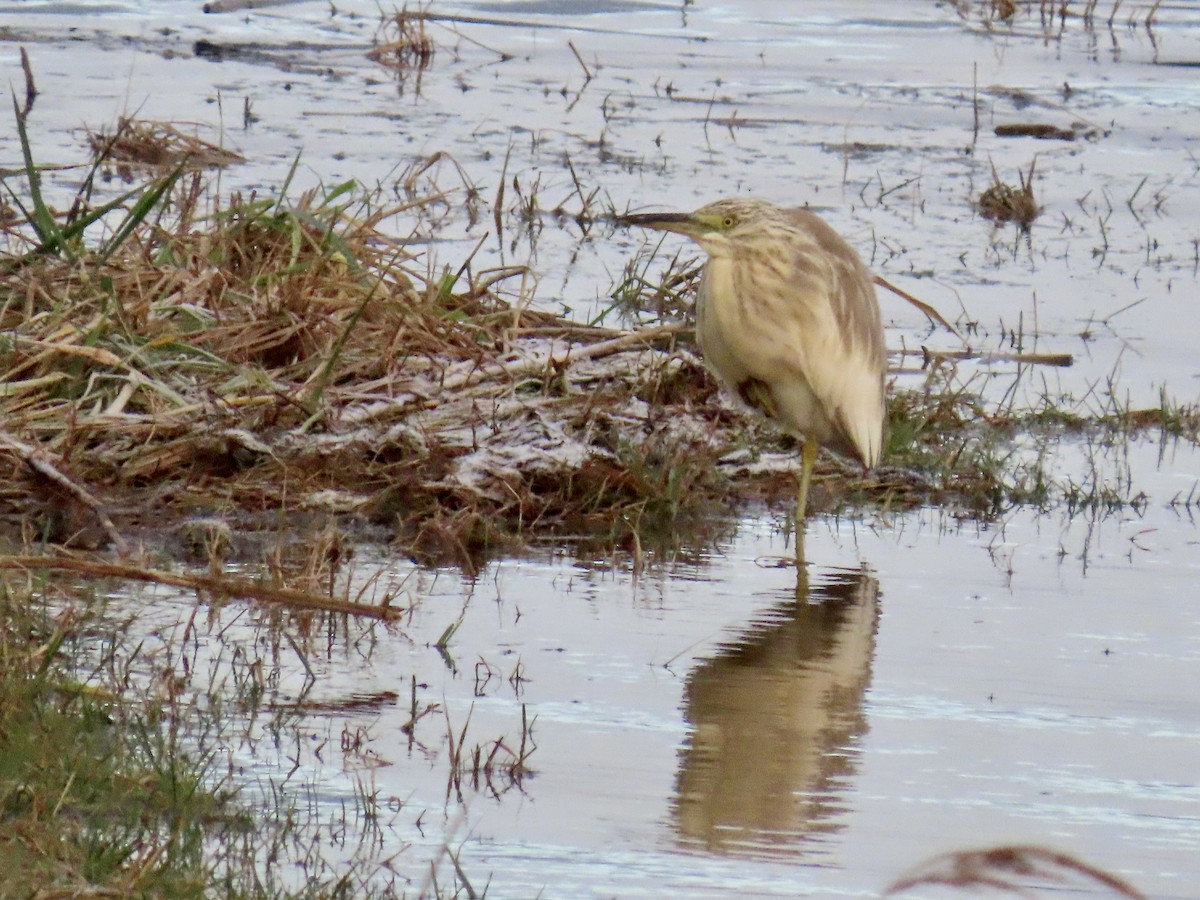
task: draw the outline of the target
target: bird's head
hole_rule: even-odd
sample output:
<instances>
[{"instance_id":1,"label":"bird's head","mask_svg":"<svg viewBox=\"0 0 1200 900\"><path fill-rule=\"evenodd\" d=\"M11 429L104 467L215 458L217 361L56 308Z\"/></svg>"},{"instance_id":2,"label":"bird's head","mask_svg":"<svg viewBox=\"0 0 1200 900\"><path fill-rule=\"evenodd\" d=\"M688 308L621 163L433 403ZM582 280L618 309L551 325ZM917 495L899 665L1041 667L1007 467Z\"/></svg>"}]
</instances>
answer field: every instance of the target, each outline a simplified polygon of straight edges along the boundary
<instances>
[{"instance_id":1,"label":"bird's head","mask_svg":"<svg viewBox=\"0 0 1200 900\"><path fill-rule=\"evenodd\" d=\"M783 210L766 201L752 198L731 198L710 203L692 212L665 212L630 214L617 217L617 225L636 226L681 234L694 240L712 256L724 255L743 242L752 242L761 236L770 233L770 226L783 214Z\"/></svg>"}]
</instances>

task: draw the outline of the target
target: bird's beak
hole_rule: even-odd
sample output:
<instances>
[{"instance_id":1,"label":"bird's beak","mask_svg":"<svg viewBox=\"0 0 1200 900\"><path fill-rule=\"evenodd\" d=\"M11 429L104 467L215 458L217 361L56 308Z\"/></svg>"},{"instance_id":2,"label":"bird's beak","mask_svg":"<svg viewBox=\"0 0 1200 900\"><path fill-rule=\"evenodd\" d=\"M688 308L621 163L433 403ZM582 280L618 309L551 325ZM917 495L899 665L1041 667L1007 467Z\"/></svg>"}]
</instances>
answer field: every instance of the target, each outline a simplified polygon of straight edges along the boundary
<instances>
[{"instance_id":1,"label":"bird's beak","mask_svg":"<svg viewBox=\"0 0 1200 900\"><path fill-rule=\"evenodd\" d=\"M655 230L673 232L690 237L694 237L708 229L691 213L665 212L630 214L615 217L615 223L619 226L636 226Z\"/></svg>"}]
</instances>

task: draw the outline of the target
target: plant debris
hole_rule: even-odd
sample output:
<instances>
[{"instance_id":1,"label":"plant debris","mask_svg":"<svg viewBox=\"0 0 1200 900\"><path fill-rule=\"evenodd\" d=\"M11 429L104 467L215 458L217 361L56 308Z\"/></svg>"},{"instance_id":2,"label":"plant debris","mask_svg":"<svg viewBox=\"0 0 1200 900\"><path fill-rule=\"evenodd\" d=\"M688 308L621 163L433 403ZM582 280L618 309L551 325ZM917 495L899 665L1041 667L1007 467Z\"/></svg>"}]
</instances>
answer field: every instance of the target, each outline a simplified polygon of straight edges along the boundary
<instances>
[{"instance_id":1,"label":"plant debris","mask_svg":"<svg viewBox=\"0 0 1200 900\"><path fill-rule=\"evenodd\" d=\"M998 137L1031 137L1037 139L1048 140L1053 139L1071 141L1076 140L1079 134L1074 127L1065 128L1047 123L1011 123L994 126L994 134Z\"/></svg>"},{"instance_id":2,"label":"plant debris","mask_svg":"<svg viewBox=\"0 0 1200 900\"><path fill-rule=\"evenodd\" d=\"M1026 231L1039 214L1041 209L1034 196L1032 187L1036 163L1036 159L1031 162L1027 173L1018 171L1019 185L1013 186L1002 182L993 164L992 170L993 184L981 194L977 202L978 209L984 217L997 222L1014 222Z\"/></svg>"},{"instance_id":3,"label":"plant debris","mask_svg":"<svg viewBox=\"0 0 1200 900\"><path fill-rule=\"evenodd\" d=\"M215 168L245 161L244 157L232 151L189 134L166 122L139 120L122 116L112 132L88 132L88 142L94 154L116 169L124 181L133 180L132 165L156 169L170 169L180 165L186 168Z\"/></svg>"},{"instance_id":4,"label":"plant debris","mask_svg":"<svg viewBox=\"0 0 1200 900\"><path fill-rule=\"evenodd\" d=\"M422 71L431 64L437 48L426 27L426 19L423 14L411 12L405 8L395 12L392 16L383 18L375 36L376 45L366 54L369 59L390 69L398 75L408 70Z\"/></svg>"}]
</instances>

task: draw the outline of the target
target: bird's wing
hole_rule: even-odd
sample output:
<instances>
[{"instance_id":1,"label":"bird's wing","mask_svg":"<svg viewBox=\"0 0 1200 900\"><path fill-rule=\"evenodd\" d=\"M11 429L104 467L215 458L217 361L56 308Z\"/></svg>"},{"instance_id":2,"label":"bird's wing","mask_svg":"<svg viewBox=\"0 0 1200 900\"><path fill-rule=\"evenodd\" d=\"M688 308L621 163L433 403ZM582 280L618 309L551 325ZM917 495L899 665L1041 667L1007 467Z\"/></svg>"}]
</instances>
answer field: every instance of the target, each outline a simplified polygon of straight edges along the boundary
<instances>
[{"instance_id":1,"label":"bird's wing","mask_svg":"<svg viewBox=\"0 0 1200 900\"><path fill-rule=\"evenodd\" d=\"M772 317L780 328L760 357L762 373L751 372L771 384L782 417L828 446L859 459L867 466L875 465L881 455L884 429L884 381L886 354L873 278L850 245L816 215L804 210L792 211L809 240L796 248L786 294L772 302L779 307Z\"/></svg>"}]
</instances>

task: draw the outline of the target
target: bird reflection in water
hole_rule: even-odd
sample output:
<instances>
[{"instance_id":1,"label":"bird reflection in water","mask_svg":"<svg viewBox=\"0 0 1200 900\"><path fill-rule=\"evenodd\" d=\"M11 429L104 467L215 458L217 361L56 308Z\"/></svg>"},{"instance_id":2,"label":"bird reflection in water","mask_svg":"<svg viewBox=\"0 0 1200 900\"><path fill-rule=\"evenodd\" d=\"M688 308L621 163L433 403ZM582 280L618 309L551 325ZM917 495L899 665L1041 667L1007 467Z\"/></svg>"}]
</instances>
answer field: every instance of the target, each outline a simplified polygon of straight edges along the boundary
<instances>
[{"instance_id":1,"label":"bird reflection in water","mask_svg":"<svg viewBox=\"0 0 1200 900\"><path fill-rule=\"evenodd\" d=\"M870 680L878 613L878 582L865 570L826 569L810 578L800 566L795 597L768 610L736 640L722 646L715 657L700 664L686 680L683 711L692 731L682 752L673 813L682 844L714 852L753 854L793 854L839 828L838 817L856 767L859 742L868 729L862 701Z\"/></svg>"}]
</instances>

